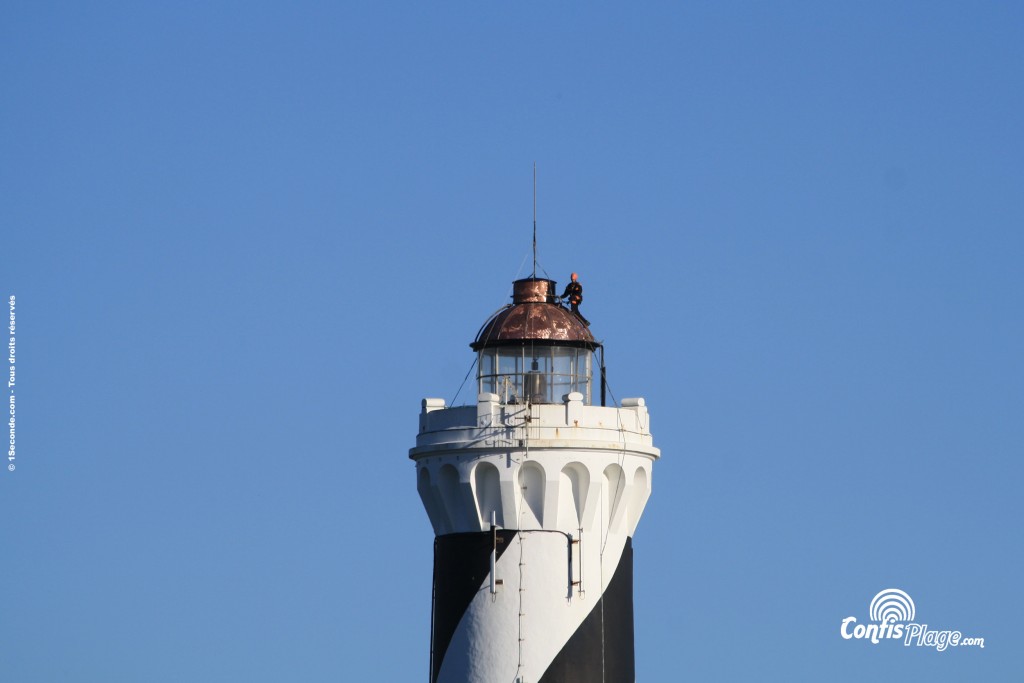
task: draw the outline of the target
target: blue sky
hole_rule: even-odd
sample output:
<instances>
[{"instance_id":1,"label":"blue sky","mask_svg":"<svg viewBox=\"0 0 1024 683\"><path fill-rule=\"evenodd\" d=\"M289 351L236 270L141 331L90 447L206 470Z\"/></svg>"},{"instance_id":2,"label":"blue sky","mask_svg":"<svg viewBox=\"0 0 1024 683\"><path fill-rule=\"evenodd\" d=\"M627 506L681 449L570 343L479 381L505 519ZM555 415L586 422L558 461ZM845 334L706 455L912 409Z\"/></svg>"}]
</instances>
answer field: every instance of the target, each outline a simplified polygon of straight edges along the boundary
<instances>
[{"instance_id":1,"label":"blue sky","mask_svg":"<svg viewBox=\"0 0 1024 683\"><path fill-rule=\"evenodd\" d=\"M453 397L473 359L468 344L487 315L507 301L512 280L529 272L533 163L538 165L540 266L562 286L574 269L587 289L583 310L606 345L612 392L647 399L659 448L652 497L635 539L637 680L1006 680L1020 678L1024 376L1023 106L1024 12L1016 3L6 3L0 28L0 227L0 294L17 296L17 470L0 472L0 679L14 681L423 681L427 675L432 537L409 459L421 397ZM945 651L842 640L838 625L848 615L865 622L870 598L889 586L909 592L922 623L986 637L986 648Z\"/></svg>"}]
</instances>

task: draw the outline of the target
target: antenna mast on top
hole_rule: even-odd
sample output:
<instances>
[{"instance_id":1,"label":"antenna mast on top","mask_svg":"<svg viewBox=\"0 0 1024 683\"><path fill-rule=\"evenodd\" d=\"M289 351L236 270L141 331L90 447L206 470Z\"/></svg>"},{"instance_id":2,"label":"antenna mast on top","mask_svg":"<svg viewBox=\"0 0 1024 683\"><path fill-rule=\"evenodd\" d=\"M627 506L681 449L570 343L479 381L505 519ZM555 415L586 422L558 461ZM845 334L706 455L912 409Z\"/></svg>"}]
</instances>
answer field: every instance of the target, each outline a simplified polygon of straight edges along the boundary
<instances>
[{"instance_id":1,"label":"antenna mast on top","mask_svg":"<svg viewBox=\"0 0 1024 683\"><path fill-rule=\"evenodd\" d=\"M532 278L536 279L537 253L537 240L536 236L537 230L537 187L536 162L534 162L533 173L533 271Z\"/></svg>"}]
</instances>

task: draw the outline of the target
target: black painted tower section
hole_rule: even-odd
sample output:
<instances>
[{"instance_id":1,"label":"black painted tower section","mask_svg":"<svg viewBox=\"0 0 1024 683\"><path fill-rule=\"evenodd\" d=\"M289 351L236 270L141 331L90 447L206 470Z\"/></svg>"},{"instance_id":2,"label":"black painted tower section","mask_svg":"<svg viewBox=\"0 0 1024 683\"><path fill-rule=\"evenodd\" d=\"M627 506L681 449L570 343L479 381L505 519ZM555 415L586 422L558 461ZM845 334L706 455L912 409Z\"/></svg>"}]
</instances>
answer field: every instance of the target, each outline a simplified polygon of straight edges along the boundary
<instances>
[{"instance_id":1,"label":"black painted tower section","mask_svg":"<svg viewBox=\"0 0 1024 683\"><path fill-rule=\"evenodd\" d=\"M451 534L435 537L434 570L434 585L431 650L431 683L436 683L443 659L459 622L490 572L490 557L492 550L496 548L496 558L500 558L515 537L517 531L498 529L493 532L472 532Z\"/></svg>"},{"instance_id":2,"label":"black painted tower section","mask_svg":"<svg viewBox=\"0 0 1024 683\"><path fill-rule=\"evenodd\" d=\"M539 683L635 683L633 596L633 551L631 538L627 538L620 560L607 589L594 608L556 657L540 679Z\"/></svg>"},{"instance_id":3,"label":"black painted tower section","mask_svg":"<svg viewBox=\"0 0 1024 683\"><path fill-rule=\"evenodd\" d=\"M633 597L633 557L632 538L627 538L621 557L606 591L549 666L537 683L635 683ZM460 621L489 575L491 550L495 547L498 559L516 537L516 531L499 529L494 532L475 532L444 535L435 539L433 616L431 650L431 683L436 683L444 657Z\"/></svg>"}]
</instances>

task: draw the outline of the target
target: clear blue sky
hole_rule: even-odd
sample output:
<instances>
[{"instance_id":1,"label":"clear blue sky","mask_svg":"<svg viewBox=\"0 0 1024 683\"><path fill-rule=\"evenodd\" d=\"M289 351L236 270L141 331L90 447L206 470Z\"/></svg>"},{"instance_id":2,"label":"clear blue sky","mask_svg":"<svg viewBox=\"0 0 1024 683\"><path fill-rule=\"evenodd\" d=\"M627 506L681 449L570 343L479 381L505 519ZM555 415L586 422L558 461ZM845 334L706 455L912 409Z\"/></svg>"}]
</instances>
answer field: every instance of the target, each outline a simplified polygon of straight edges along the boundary
<instances>
[{"instance_id":1,"label":"clear blue sky","mask_svg":"<svg viewBox=\"0 0 1024 683\"><path fill-rule=\"evenodd\" d=\"M539 167L540 266L561 284L578 270L587 293L584 311L605 344L614 395L646 397L663 457L655 467L654 492L635 539L638 681L1021 680L1024 338L1024 11L1019 3L118 2L7 3L0 24L0 294L17 296L18 470L0 474L0 680L16 682L426 681L428 660L432 537L408 458L422 396L453 397L473 358L468 344L486 316L507 301L511 280L529 271L533 162ZM838 626L846 615L865 622L870 598L888 586L908 591L922 623L986 637L986 649L930 650L843 641Z\"/></svg>"}]
</instances>

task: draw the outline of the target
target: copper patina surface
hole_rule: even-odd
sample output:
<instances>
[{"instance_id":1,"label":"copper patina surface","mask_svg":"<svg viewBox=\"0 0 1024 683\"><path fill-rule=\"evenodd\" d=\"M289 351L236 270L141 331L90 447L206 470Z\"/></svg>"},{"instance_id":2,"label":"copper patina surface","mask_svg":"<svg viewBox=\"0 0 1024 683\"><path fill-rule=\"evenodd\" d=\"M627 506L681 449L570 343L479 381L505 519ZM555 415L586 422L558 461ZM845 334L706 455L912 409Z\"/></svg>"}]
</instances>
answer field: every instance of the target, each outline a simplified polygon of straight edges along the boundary
<instances>
[{"instance_id":1,"label":"copper patina surface","mask_svg":"<svg viewBox=\"0 0 1024 683\"><path fill-rule=\"evenodd\" d=\"M513 304L497 313L492 319L485 323L471 347L478 349L494 344L502 344L516 341L547 340L575 343L594 344L595 340L589 330L575 314L555 303L555 281L543 279L526 279L514 282Z\"/></svg>"}]
</instances>

